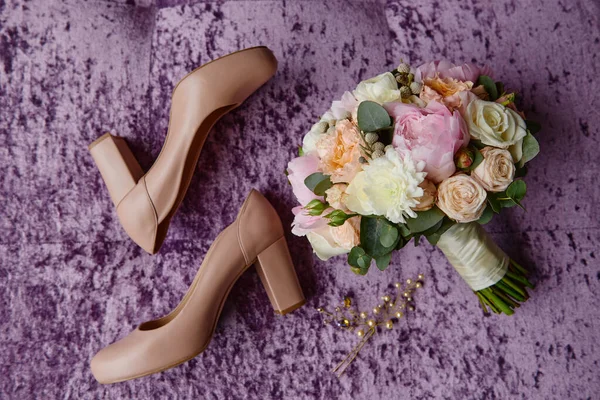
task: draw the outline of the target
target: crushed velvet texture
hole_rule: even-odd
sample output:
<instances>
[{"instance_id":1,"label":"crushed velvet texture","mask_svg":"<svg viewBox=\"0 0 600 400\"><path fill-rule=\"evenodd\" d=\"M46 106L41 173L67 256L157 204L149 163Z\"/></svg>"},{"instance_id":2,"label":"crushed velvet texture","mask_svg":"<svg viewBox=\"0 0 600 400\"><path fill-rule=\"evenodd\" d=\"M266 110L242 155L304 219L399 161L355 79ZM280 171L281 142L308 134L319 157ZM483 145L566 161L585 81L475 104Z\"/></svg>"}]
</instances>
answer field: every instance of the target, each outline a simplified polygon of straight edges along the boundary
<instances>
[{"instance_id":1,"label":"crushed velvet texture","mask_svg":"<svg viewBox=\"0 0 600 400\"><path fill-rule=\"evenodd\" d=\"M599 327L600 253L598 87L600 40L597 1L497 0L491 9L484 0L403 1L316 0L312 1L54 0L0 0L0 398L214 398L509 399L597 398L600 393L598 331ZM522 93L526 112L544 124L539 139L543 151L529 167L527 213L515 208L504 213L486 228L511 257L531 267L537 286L532 299L512 317L482 317L477 301L437 249L427 244L402 250L386 273L373 270L365 278L352 275L342 257L321 263L313 256L306 240L287 235L309 305L285 317L275 315L255 273L244 275L227 302L213 342L203 355L175 369L139 380L108 386L95 383L88 366L94 352L123 336L144 320L159 316L174 307L185 292L214 236L233 219L250 187L259 189L272 201L287 226L291 223L294 198L282 172L304 133L333 100L360 81L395 65L401 57L414 64L443 57L456 61L488 62L507 85ZM136 246L121 229L106 190L85 146L106 131L125 137L144 168L148 168L164 142L172 87L190 69L239 48L267 44L280 60L279 74L245 104L219 122L207 141L189 191L159 254L151 257ZM390 283L420 273L427 275L426 287L417 295L418 309L392 331L374 337L340 381L329 371L357 340L321 323L315 306L333 304L350 291L365 308L374 304Z\"/></svg>"}]
</instances>

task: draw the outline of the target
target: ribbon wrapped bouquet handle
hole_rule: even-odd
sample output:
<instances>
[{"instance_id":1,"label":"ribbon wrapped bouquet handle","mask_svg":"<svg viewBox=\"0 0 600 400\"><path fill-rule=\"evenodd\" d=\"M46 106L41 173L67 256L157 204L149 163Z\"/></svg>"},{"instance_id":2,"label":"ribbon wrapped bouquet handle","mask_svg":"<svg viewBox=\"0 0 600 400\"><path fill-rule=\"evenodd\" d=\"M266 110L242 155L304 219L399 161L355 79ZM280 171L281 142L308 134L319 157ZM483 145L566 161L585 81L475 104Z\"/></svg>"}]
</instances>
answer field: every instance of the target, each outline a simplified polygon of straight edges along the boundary
<instances>
[{"instance_id":1,"label":"ribbon wrapped bouquet handle","mask_svg":"<svg viewBox=\"0 0 600 400\"><path fill-rule=\"evenodd\" d=\"M534 287L526 277L527 271L504 253L480 224L474 222L463 224L455 224L440 236L437 246L445 255L450 263L477 296L484 311L487 312L488 307L495 313L514 314L514 309L529 298L527 288Z\"/></svg>"}]
</instances>

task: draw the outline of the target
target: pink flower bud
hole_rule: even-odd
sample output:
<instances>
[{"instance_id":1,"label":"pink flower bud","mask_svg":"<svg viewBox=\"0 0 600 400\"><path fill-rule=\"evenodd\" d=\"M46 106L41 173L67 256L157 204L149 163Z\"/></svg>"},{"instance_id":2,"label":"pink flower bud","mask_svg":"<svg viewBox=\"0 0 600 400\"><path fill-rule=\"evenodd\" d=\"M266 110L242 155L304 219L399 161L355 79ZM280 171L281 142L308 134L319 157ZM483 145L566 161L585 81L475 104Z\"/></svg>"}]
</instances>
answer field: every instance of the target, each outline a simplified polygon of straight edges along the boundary
<instances>
[{"instance_id":1,"label":"pink flower bud","mask_svg":"<svg viewBox=\"0 0 600 400\"><path fill-rule=\"evenodd\" d=\"M470 149L466 148L459 149L454 158L455 164L458 169L465 170L469 168L473 164L474 158L474 154Z\"/></svg>"}]
</instances>

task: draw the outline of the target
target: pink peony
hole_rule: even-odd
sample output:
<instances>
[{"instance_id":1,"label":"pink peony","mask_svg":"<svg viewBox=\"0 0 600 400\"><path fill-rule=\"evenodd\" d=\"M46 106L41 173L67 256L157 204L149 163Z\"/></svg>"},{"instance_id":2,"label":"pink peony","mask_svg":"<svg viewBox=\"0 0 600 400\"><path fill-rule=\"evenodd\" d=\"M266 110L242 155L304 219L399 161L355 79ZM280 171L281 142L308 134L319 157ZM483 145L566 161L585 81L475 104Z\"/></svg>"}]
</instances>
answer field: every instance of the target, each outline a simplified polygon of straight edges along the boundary
<instances>
[{"instance_id":1,"label":"pink peony","mask_svg":"<svg viewBox=\"0 0 600 400\"><path fill-rule=\"evenodd\" d=\"M409 152L415 162L422 161L426 163L424 170L427 174L427 178L435 183L439 183L450 176L455 172L454 155L460 148L466 146L470 138L466 124L458 112L451 112L443 105L436 101L432 101L423 109L410 104L396 103L390 103L383 105L394 119L395 123L395 131L393 141L394 147L401 153Z\"/></svg>"},{"instance_id":2,"label":"pink peony","mask_svg":"<svg viewBox=\"0 0 600 400\"><path fill-rule=\"evenodd\" d=\"M415 74L415 81L422 82L427 79L439 78L443 80L448 79L448 78L462 82L470 82L475 83L480 75L486 75L490 76L492 72L490 68L486 66L482 68L470 63L466 63L462 65L456 65L447 61L443 60L426 63L418 67Z\"/></svg>"},{"instance_id":3,"label":"pink peony","mask_svg":"<svg viewBox=\"0 0 600 400\"><path fill-rule=\"evenodd\" d=\"M318 171L319 159L313 155L305 155L307 156L298 157L292 160L288 164L288 179L292 186L293 192L302 206L304 206L314 199L318 199L322 200L323 198L314 194L305 184L304 181L309 175Z\"/></svg>"}]
</instances>

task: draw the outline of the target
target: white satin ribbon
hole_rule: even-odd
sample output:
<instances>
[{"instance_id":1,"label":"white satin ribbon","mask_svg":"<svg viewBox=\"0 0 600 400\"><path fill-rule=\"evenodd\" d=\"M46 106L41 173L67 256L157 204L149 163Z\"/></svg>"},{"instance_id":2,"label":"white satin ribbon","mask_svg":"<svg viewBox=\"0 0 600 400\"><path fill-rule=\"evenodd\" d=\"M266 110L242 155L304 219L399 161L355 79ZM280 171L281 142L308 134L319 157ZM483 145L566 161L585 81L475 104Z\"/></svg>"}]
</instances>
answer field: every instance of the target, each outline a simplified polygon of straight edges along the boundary
<instances>
[{"instance_id":1,"label":"white satin ribbon","mask_svg":"<svg viewBox=\"0 0 600 400\"><path fill-rule=\"evenodd\" d=\"M486 231L476 222L469 223L457 223L442 234L437 244L453 266L470 287L475 291L481 290L493 285L505 276L509 262L509 258L495 243Z\"/></svg>"}]
</instances>

